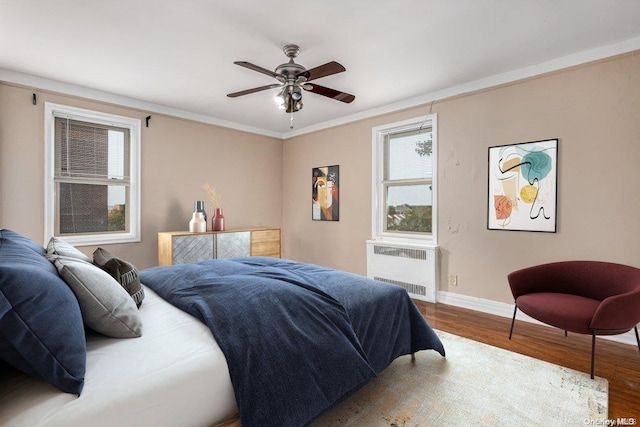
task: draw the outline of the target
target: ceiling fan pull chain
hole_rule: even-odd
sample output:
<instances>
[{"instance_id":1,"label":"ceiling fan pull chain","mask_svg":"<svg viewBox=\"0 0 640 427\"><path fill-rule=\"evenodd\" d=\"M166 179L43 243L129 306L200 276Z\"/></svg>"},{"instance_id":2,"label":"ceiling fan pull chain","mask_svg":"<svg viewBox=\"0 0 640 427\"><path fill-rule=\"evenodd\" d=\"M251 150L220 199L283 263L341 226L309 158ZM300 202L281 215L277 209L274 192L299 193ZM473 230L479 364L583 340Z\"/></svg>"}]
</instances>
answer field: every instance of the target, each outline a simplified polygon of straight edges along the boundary
<instances>
[{"instance_id":1,"label":"ceiling fan pull chain","mask_svg":"<svg viewBox=\"0 0 640 427\"><path fill-rule=\"evenodd\" d=\"M293 128L294 115L293 112L291 112L290 121L290 129L294 129Z\"/></svg>"}]
</instances>

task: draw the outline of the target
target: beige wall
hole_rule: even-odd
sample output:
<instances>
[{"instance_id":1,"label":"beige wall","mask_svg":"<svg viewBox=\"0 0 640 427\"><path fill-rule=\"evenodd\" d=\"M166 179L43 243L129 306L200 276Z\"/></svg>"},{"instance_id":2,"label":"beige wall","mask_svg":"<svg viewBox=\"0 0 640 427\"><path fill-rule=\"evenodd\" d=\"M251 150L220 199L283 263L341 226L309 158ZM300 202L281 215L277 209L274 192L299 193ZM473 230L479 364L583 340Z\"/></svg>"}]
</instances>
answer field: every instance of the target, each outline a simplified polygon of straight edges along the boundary
<instances>
[{"instance_id":1,"label":"beige wall","mask_svg":"<svg viewBox=\"0 0 640 427\"><path fill-rule=\"evenodd\" d=\"M37 106L32 104L32 90L0 83L0 228L9 228L25 234L39 242L44 242L44 102L51 102L142 119L142 224L142 242L133 244L110 245L106 248L142 268L157 265L157 232L165 230L187 230L194 200L204 200L207 212L212 215L213 207L201 185L206 182L216 187L221 199L228 228L256 226L282 227L282 141L276 139L152 113L149 128L144 126L144 118L150 113L44 92L34 91L38 96ZM83 247L83 251L90 255L96 247Z\"/></svg>"},{"instance_id":2,"label":"beige wall","mask_svg":"<svg viewBox=\"0 0 640 427\"><path fill-rule=\"evenodd\" d=\"M509 303L513 301L505 278L509 271L542 262L570 259L599 259L640 266L640 195L640 52L630 54L451 99L434 102L433 112L438 114L438 234L440 250L440 290ZM371 237L371 127L422 116L429 112L428 105L284 140L283 152L283 212L285 255L295 259L366 274L365 240ZM559 138L558 230L555 234L487 230L487 166L488 146ZM340 164L340 222L311 221L310 178L312 166ZM448 287L446 278L450 274L458 274L458 287Z\"/></svg>"},{"instance_id":3,"label":"beige wall","mask_svg":"<svg viewBox=\"0 0 640 427\"><path fill-rule=\"evenodd\" d=\"M566 259L600 259L640 266L640 223L636 220L640 211L640 179L636 176L640 159L640 52L623 56L435 103L432 111L438 114L438 233L440 249L440 290L511 303L505 275L515 269L538 263ZM186 229L194 199L207 199L200 186L209 181L220 192L229 227L278 226L283 228L283 256L358 273L366 274L365 240L371 237L371 127L426 115L430 107L426 105L288 139L284 141L153 113L149 128L142 128L142 243L113 246L109 248L143 268L157 264L157 231ZM145 112L38 91L38 106L31 105L32 90L0 83L0 227L14 229L43 242L44 101L59 103L140 118L144 123ZM559 138L558 230L557 234L496 231L486 230L487 150L489 146L546 139ZM311 170L314 166L340 164L340 222L312 221L310 197ZM458 287L447 287L447 275L458 274ZM82 249L89 254L94 248L87 247Z\"/></svg>"}]
</instances>

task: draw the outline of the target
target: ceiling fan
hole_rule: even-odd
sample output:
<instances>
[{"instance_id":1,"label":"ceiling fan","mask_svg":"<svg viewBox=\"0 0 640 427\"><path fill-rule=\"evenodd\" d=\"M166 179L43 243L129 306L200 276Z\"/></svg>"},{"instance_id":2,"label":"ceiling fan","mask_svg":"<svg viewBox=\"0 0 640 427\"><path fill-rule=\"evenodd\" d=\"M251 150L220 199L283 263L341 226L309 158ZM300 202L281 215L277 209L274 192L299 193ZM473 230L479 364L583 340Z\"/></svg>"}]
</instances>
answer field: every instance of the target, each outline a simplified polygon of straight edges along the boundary
<instances>
[{"instance_id":1,"label":"ceiling fan","mask_svg":"<svg viewBox=\"0 0 640 427\"><path fill-rule=\"evenodd\" d=\"M263 86L232 93L226 95L233 98L265 90L276 88L281 88L276 98L279 103L279 107L289 113L297 112L302 109L302 89L314 93L346 103L350 103L355 99L354 95L319 85L310 82L317 79L346 71L342 65L333 61L308 70L301 65L294 62L294 58L298 56L300 49L296 44L288 44L283 47L284 54L290 58L288 62L278 66L272 71L244 61L236 61L235 64L267 75L276 78L280 83Z\"/></svg>"}]
</instances>

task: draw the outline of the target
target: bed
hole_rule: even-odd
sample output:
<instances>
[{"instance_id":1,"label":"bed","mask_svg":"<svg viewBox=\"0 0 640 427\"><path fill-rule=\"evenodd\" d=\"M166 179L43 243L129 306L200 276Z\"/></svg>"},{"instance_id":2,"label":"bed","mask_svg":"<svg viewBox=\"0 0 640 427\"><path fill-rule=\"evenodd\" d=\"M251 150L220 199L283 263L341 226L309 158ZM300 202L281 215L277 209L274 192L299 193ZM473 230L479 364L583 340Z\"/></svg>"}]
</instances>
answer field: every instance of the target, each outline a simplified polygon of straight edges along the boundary
<instances>
[{"instance_id":1,"label":"bed","mask_svg":"<svg viewBox=\"0 0 640 427\"><path fill-rule=\"evenodd\" d=\"M207 327L192 316L170 305L147 288L145 299L139 310L145 327L143 335L135 339L120 339L107 337L87 331L87 364L84 387L80 396L62 392L48 383L29 376L16 370L7 370L0 380L0 426L181 426L185 425L206 426L233 416L237 410L225 358Z\"/></svg>"},{"instance_id":2,"label":"bed","mask_svg":"<svg viewBox=\"0 0 640 427\"><path fill-rule=\"evenodd\" d=\"M87 326L88 310L80 310L86 358L80 386L72 381L66 393L62 391L68 378L62 375L62 385L24 367L13 357L7 323L21 307L0 301L0 333L0 387L0 426L82 426L86 425L155 426L214 426L239 414L243 426L305 426L374 377L398 356L428 349L444 354L442 344L402 288L373 281L360 276L305 263L269 258L249 257L230 260L210 260L192 264L150 268L138 273L145 300L133 311L114 312L135 328L141 324L140 336L131 338L109 337L91 329L101 329L100 323ZM0 230L0 298L8 299L6 292L17 275L8 268L19 264L19 277L26 276L21 269L27 255L39 268L68 278L69 266L77 266L67 255L76 255L72 248L63 248L52 270L40 260L50 251L13 233ZM73 283L67 283L82 307L84 299ZM64 331L77 327L77 315L74 322L64 324ZM49 329L55 329L56 320L49 320ZM61 260L68 263L60 268Z\"/></svg>"}]
</instances>

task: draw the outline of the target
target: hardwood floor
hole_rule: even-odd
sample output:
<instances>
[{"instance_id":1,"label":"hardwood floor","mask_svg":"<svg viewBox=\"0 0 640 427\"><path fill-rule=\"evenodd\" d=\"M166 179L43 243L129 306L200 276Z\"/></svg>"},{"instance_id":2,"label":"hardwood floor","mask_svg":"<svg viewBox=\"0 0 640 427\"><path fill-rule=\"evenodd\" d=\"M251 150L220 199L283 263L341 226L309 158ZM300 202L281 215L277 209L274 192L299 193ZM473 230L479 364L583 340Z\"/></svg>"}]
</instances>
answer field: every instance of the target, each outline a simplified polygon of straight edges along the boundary
<instances>
[{"instance_id":1,"label":"hardwood floor","mask_svg":"<svg viewBox=\"0 0 640 427\"><path fill-rule=\"evenodd\" d=\"M432 304L419 301L414 301L430 324L434 328L559 365L590 374L591 336L568 333L568 337L564 337L564 331L554 328L516 320L512 340L508 340L511 319L443 304ZM626 418L635 418L636 426L640 421L640 352L637 346L628 345L597 338L596 347L595 375L609 380L609 404L608 413L609 419Z\"/></svg>"}]
</instances>

